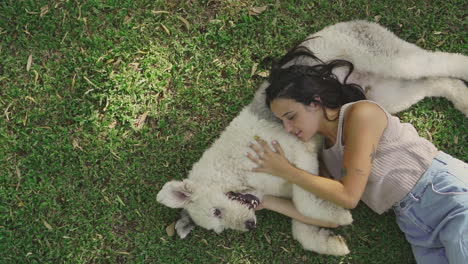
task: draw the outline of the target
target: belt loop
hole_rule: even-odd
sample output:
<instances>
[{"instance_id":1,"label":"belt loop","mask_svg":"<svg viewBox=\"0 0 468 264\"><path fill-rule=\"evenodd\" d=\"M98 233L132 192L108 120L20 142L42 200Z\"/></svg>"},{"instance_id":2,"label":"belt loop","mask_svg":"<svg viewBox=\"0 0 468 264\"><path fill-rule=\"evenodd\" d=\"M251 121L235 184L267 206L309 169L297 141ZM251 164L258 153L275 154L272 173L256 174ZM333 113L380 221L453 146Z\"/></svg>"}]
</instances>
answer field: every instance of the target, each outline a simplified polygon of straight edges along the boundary
<instances>
[{"instance_id":1,"label":"belt loop","mask_svg":"<svg viewBox=\"0 0 468 264\"><path fill-rule=\"evenodd\" d=\"M447 165L450 161L451 160L451 156L442 151L441 152L440 150L434 159L438 161L444 165Z\"/></svg>"},{"instance_id":2,"label":"belt loop","mask_svg":"<svg viewBox=\"0 0 468 264\"><path fill-rule=\"evenodd\" d=\"M441 159L436 157L435 160L436 160L443 164L443 165L447 165L447 163Z\"/></svg>"}]
</instances>

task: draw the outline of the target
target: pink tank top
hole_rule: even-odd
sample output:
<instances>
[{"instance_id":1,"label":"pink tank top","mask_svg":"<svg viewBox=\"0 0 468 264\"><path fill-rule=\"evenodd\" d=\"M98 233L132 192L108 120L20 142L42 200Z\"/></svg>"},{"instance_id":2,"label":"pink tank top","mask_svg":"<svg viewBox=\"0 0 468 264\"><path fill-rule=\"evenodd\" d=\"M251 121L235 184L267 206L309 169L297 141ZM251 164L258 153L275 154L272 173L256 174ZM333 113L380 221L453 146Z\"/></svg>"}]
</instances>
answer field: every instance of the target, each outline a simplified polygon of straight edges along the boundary
<instances>
[{"instance_id":1,"label":"pink tank top","mask_svg":"<svg viewBox=\"0 0 468 264\"><path fill-rule=\"evenodd\" d=\"M391 115L377 103L370 101L366 101L376 104L385 112L388 122L387 126L379 142L366 187L361 200L374 211L381 214L392 207L392 205L401 200L412 188L427 169L436 155L438 150L431 142L419 136L417 132L413 126L407 123L401 123L399 118ZM342 105L339 116L337 136L335 145L327 149L323 147L321 154L323 160L332 177L338 181L341 177L341 173L343 157L342 132L343 128L343 122L347 109L354 103Z\"/></svg>"}]
</instances>

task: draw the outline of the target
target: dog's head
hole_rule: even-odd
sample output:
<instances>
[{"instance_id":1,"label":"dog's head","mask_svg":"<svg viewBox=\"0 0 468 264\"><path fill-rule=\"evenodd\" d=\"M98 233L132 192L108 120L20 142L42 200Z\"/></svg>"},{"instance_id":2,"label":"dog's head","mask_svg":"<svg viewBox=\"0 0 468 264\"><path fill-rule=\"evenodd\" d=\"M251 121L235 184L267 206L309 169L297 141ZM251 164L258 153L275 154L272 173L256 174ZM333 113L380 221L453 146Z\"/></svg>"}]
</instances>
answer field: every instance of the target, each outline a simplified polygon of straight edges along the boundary
<instances>
[{"instance_id":1,"label":"dog's head","mask_svg":"<svg viewBox=\"0 0 468 264\"><path fill-rule=\"evenodd\" d=\"M182 218L176 224L176 230L180 237L184 238L193 228L195 224L202 227L219 233L226 229L232 229L242 231L248 231L254 229L256 225L255 209L261 201L252 194L228 191L228 193L219 186L215 185L201 185L187 179L183 181L171 181L166 183L157 195L157 201L171 208L183 208Z\"/></svg>"}]
</instances>

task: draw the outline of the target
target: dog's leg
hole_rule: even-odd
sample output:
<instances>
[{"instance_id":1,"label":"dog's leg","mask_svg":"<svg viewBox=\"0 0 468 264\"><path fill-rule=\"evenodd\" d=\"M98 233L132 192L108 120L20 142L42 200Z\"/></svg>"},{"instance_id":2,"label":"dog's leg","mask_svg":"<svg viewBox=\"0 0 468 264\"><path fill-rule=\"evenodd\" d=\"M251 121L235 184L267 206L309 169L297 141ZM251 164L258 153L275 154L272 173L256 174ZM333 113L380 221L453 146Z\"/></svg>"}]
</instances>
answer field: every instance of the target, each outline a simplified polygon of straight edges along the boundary
<instances>
[{"instance_id":1,"label":"dog's leg","mask_svg":"<svg viewBox=\"0 0 468 264\"><path fill-rule=\"evenodd\" d=\"M468 57L457 53L436 52L425 50L415 45L399 39L392 34L395 38L391 41L379 44L382 46L371 44L358 52L352 53L352 50L348 50L349 60L354 64L356 71L373 73L387 77L410 80L426 78L445 77L464 80L468 80Z\"/></svg>"},{"instance_id":2,"label":"dog's leg","mask_svg":"<svg viewBox=\"0 0 468 264\"><path fill-rule=\"evenodd\" d=\"M360 71L377 73L386 76L404 79L418 79L430 77L447 77L464 80L468 80L468 57L464 56L460 54L440 52L431 52L415 47L410 51L402 49L399 53L392 57L381 57L377 56L369 57L367 62L361 63L361 59L356 61L355 68Z\"/></svg>"},{"instance_id":3,"label":"dog's leg","mask_svg":"<svg viewBox=\"0 0 468 264\"><path fill-rule=\"evenodd\" d=\"M355 79L356 75L361 76L366 75L375 80L372 89L368 94L368 98L384 105L392 114L406 109L425 97L432 96L442 96L452 101L456 107L468 117L468 104L467 99L468 87L456 79L468 81L468 57L461 54L428 51L399 38L393 33L378 24L365 21L352 21L335 24L313 34L302 44L312 51L319 58L325 62L338 59L343 59L352 62L355 67L354 74L350 75L350 80ZM273 116L264 105L264 97L263 90L268 85L266 81L258 91L253 102L250 106L253 112L258 114L261 118L274 120ZM319 62L308 59L304 60L298 58L287 64L315 64ZM355 82L365 88L369 81L362 78ZM338 74L334 71L342 81L345 72ZM336 69L341 72L346 69Z\"/></svg>"},{"instance_id":4,"label":"dog's leg","mask_svg":"<svg viewBox=\"0 0 468 264\"><path fill-rule=\"evenodd\" d=\"M304 249L316 252L320 254L336 255L339 256L348 254L350 252L343 238L339 236L334 235L328 230L309 225L304 224L295 220L292 220L292 229L293 237L300 242Z\"/></svg>"},{"instance_id":5,"label":"dog's leg","mask_svg":"<svg viewBox=\"0 0 468 264\"><path fill-rule=\"evenodd\" d=\"M304 215L315 219L343 225L347 225L352 223L352 217L349 211L330 202L319 198L313 194L296 185L292 185L292 201L299 212ZM305 149L299 151L302 153L310 153L307 155L299 155L295 157L295 165L311 173L316 174L318 173L318 166L317 154L319 145L317 141L319 139L317 138L312 139L304 145Z\"/></svg>"},{"instance_id":6,"label":"dog's leg","mask_svg":"<svg viewBox=\"0 0 468 264\"><path fill-rule=\"evenodd\" d=\"M354 64L356 70L360 72L373 73L384 76L402 79L417 79L429 77L449 77L468 81L468 57L461 54L441 52L436 52L425 50L411 43L404 41L385 28L375 23L371 23L366 21L353 21L335 24L310 36L317 37L304 42L304 45L314 52L316 56L325 61L340 59L348 60Z\"/></svg>"},{"instance_id":7,"label":"dog's leg","mask_svg":"<svg viewBox=\"0 0 468 264\"><path fill-rule=\"evenodd\" d=\"M429 78L417 80L400 80L384 78L380 78L368 87L366 96L371 100L375 101L382 105L385 109L391 113L396 113L404 110L426 97L444 97L452 101L455 107L468 117L468 89L462 81L449 78Z\"/></svg>"},{"instance_id":8,"label":"dog's leg","mask_svg":"<svg viewBox=\"0 0 468 264\"><path fill-rule=\"evenodd\" d=\"M305 216L315 219L328 222L334 223L340 225L348 225L352 223L353 219L350 211L334 204L328 201L326 201L317 197L311 193L295 185L293 187L293 195L292 199L294 204L299 212Z\"/></svg>"},{"instance_id":9,"label":"dog's leg","mask_svg":"<svg viewBox=\"0 0 468 264\"><path fill-rule=\"evenodd\" d=\"M381 104L392 114L406 109L425 97L432 96L440 96L445 97L453 102L456 108L468 116L468 103L467 99L468 90L465 84L457 79L468 80L468 57L460 54L427 51L413 44L406 42L378 24L360 21L354 21L336 24L312 35L317 37L303 43L318 57L324 61L339 59L347 60L353 63L356 69L347 81L359 84L366 90L370 89L367 94L368 98ZM336 69L335 73L343 81L347 69Z\"/></svg>"}]
</instances>

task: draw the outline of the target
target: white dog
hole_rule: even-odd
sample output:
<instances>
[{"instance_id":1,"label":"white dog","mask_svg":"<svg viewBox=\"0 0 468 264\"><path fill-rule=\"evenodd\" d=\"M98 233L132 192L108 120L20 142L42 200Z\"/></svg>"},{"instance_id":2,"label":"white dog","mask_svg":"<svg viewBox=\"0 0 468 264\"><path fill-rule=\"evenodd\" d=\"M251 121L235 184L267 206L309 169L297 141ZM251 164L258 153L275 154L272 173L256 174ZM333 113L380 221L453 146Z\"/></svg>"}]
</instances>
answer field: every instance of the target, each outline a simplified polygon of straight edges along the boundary
<instances>
[{"instance_id":1,"label":"white dog","mask_svg":"<svg viewBox=\"0 0 468 264\"><path fill-rule=\"evenodd\" d=\"M353 221L350 212L329 202L319 199L312 194L278 177L258 173L254 175L249 169L253 167L252 161L248 160L245 154L249 151L247 143L257 135L270 142L274 139L279 140L287 158L297 166L312 173L318 174L317 149L317 140L312 140L305 144L292 135L285 133L280 123L261 119L247 107L234 119L221 135L194 166L189 174L189 178L182 181L171 181L165 184L156 198L159 202L173 208L184 208L186 212L195 223L207 229L211 229L219 233L227 228L244 231L252 229L256 226L255 209L264 194L287 197L292 197L295 205L302 214L318 219L343 225L349 224ZM322 231L318 228L293 221L293 235L302 243L305 248L324 254L342 255L349 252L344 240L337 236L329 236L328 232ZM177 231L181 237L185 237L190 227L190 220L185 217L176 224Z\"/></svg>"},{"instance_id":2,"label":"white dog","mask_svg":"<svg viewBox=\"0 0 468 264\"><path fill-rule=\"evenodd\" d=\"M264 194L291 198L299 211L309 217L342 225L350 224L353 220L349 211L321 199L308 192L277 177L258 173L253 174L249 169L255 166L244 155L249 151L248 144L257 135L269 142L275 139L280 142L288 159L298 167L315 174L318 172L317 151L321 140L317 137L306 143L301 142L293 136L286 133L265 105L264 90L269 84L265 82L257 92L253 100L230 124L220 136L193 167L187 179L180 181L171 181L165 184L157 197L157 201L172 208L184 208L182 217L176 224L177 233L183 238L192 230L194 223L205 228L220 232L227 228L244 231L251 230L256 226L255 209ZM356 83L365 89L367 98L377 102L393 113L406 109L423 98L429 96L442 96L451 100L458 109L468 116L468 90L462 80L468 80L468 58L462 55L427 51L400 39L384 28L374 23L363 21L351 21L337 24L326 28L310 36L302 45L308 48L323 62L338 59L348 60L354 64L355 69L348 79L347 83ZM321 254L342 255L350 252L341 236L335 236L326 230L313 226L303 224L293 220L292 228L294 238L300 242L304 248ZM334 72L341 81L345 78L347 69L338 68ZM296 59L293 64L313 64L319 62L308 59Z\"/></svg>"}]
</instances>

